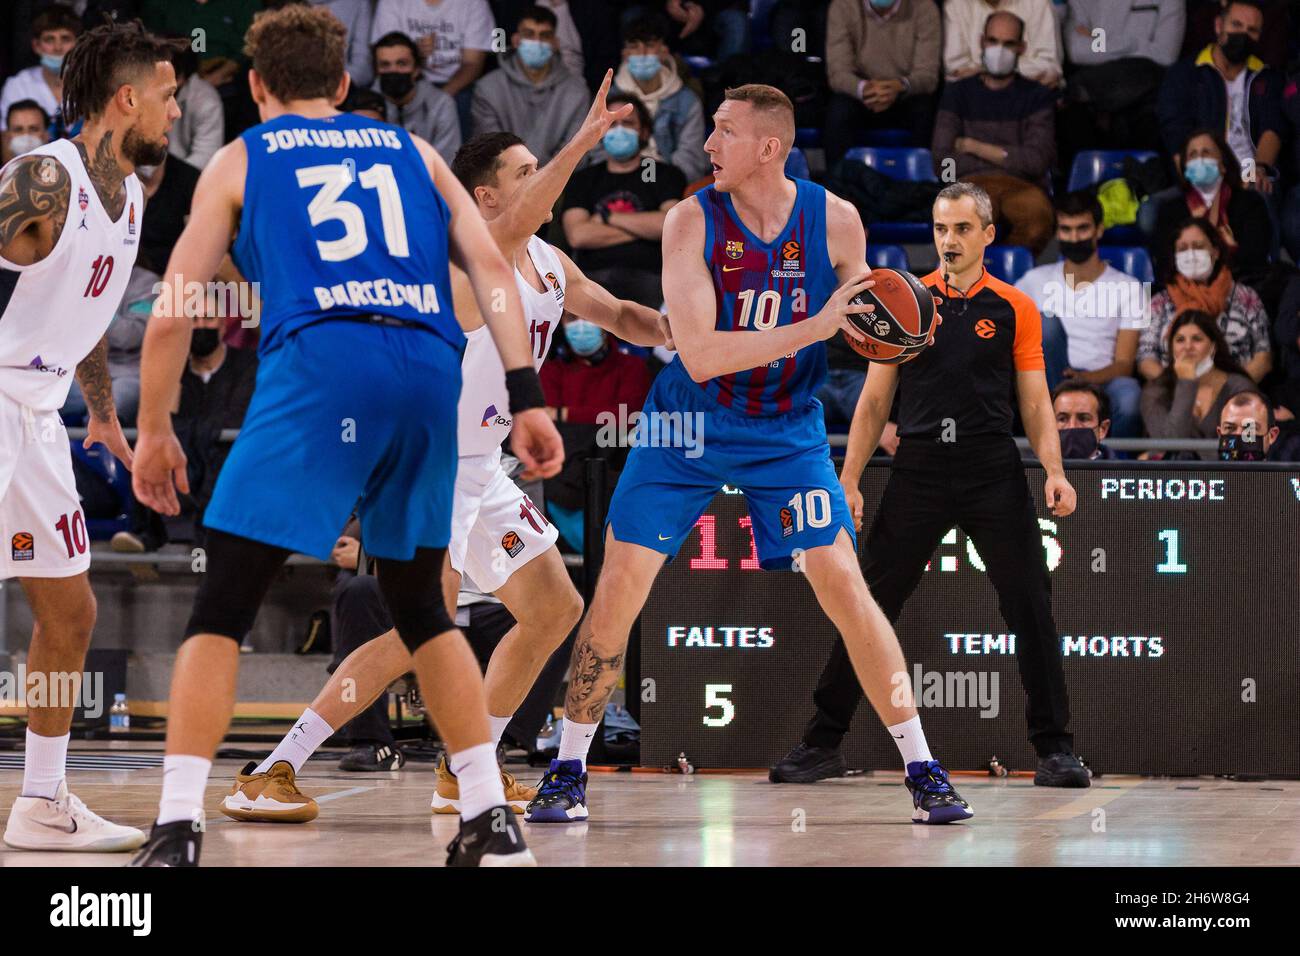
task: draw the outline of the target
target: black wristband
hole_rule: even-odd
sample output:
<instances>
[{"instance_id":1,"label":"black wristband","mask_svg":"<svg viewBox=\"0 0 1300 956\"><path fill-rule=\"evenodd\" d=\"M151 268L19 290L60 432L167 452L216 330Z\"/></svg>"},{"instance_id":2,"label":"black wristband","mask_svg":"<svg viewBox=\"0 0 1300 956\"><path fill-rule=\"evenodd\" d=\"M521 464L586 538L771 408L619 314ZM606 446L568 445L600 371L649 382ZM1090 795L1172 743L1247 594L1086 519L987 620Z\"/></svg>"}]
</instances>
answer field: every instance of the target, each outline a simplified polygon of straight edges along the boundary
<instances>
[{"instance_id":1,"label":"black wristband","mask_svg":"<svg viewBox=\"0 0 1300 956\"><path fill-rule=\"evenodd\" d=\"M509 410L512 415L531 409L545 407L545 400L539 376L533 367L524 367L505 372L505 381L509 399Z\"/></svg>"}]
</instances>

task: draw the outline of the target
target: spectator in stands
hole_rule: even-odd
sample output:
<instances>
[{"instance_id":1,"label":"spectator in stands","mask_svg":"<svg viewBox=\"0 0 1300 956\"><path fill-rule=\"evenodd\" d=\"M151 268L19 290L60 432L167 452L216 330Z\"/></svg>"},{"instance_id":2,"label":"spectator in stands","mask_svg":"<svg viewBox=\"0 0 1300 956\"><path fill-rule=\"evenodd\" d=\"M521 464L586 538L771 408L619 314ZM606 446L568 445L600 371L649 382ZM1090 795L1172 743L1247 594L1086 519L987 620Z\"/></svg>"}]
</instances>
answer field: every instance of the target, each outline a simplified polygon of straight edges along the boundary
<instances>
[{"instance_id":1,"label":"spectator in stands","mask_svg":"<svg viewBox=\"0 0 1300 956\"><path fill-rule=\"evenodd\" d=\"M1289 15L1288 9L1294 6L1294 0L1256 0L1256 5L1263 11L1263 24L1257 54L1263 62L1278 70L1284 69L1295 40L1296 20ZM1219 31L1216 22L1228 0L1184 0L1187 8L1187 25L1179 58L1192 58L1208 44L1215 42Z\"/></svg>"},{"instance_id":2,"label":"spectator in stands","mask_svg":"<svg viewBox=\"0 0 1300 956\"><path fill-rule=\"evenodd\" d=\"M1215 317L1232 358L1256 382L1272 369L1269 332L1269 320L1259 295L1250 287L1236 281L1224 259L1224 250L1218 231L1203 218L1188 218L1171 232L1172 248L1158 251L1157 262L1173 263L1160 276L1167 287L1150 301L1151 323L1141 334L1138 351L1138 367L1144 379L1151 380L1161 376L1169 365L1170 333L1178 314L1187 310L1197 310Z\"/></svg>"},{"instance_id":3,"label":"spectator in stands","mask_svg":"<svg viewBox=\"0 0 1300 956\"><path fill-rule=\"evenodd\" d=\"M579 268L618 297L628 299L659 309L663 300L660 281L662 258L660 246L666 212L680 200L686 181L680 170L665 161L654 165L654 177L644 177L642 151L647 147L652 127L648 111L637 97L627 94L611 94L606 101L611 111L626 102L634 106L632 113L614 122L601 143L608 158L578 171L572 178L562 203L561 225Z\"/></svg>"},{"instance_id":4,"label":"spectator in stands","mask_svg":"<svg viewBox=\"0 0 1300 956\"><path fill-rule=\"evenodd\" d=\"M137 166L136 173L140 177L146 202L141 225L139 263L160 275L165 271L171 252L189 216L192 202L200 171L183 160L168 154L158 166Z\"/></svg>"},{"instance_id":5,"label":"spectator in stands","mask_svg":"<svg viewBox=\"0 0 1300 956\"><path fill-rule=\"evenodd\" d=\"M384 120L404 128L429 142L449 165L462 141L461 128L454 98L424 78L419 65L421 58L415 42L405 34L393 32L380 38L372 48L375 88L384 95Z\"/></svg>"},{"instance_id":6,"label":"spectator in stands","mask_svg":"<svg viewBox=\"0 0 1300 956\"><path fill-rule=\"evenodd\" d=\"M154 32L179 36L202 36L204 49L195 51L201 54L198 74L217 89L242 80L241 71L248 61L243 52L245 34L255 15L264 8L261 0L141 0L141 17Z\"/></svg>"},{"instance_id":7,"label":"spectator in stands","mask_svg":"<svg viewBox=\"0 0 1300 956\"><path fill-rule=\"evenodd\" d=\"M28 99L13 102L6 111L4 132L0 134L0 165L41 146L50 141L49 131L50 117L36 101Z\"/></svg>"},{"instance_id":8,"label":"spectator in stands","mask_svg":"<svg viewBox=\"0 0 1300 956\"><path fill-rule=\"evenodd\" d=\"M1207 129L1194 131L1182 147L1177 159L1181 183L1172 190L1149 197L1139 218L1154 236L1153 249L1172 252L1171 234L1189 215L1204 218L1217 229L1233 274L1244 281L1262 277L1268 268L1271 228L1266 202L1259 193L1243 188L1239 173L1240 165L1220 132ZM1170 262L1157 262L1158 271L1169 272Z\"/></svg>"},{"instance_id":9,"label":"spectator in stands","mask_svg":"<svg viewBox=\"0 0 1300 956\"><path fill-rule=\"evenodd\" d=\"M1055 97L1051 90L1014 72L1018 57L1025 51L1024 24L1017 16L1001 11L989 15L982 40L984 66L980 74L947 84L939 106L932 146L936 174L946 182L954 175L982 187L993 201L995 221L1008 229L1003 243L1028 246L1037 257L1050 239L1054 224L1053 207L1044 189L1055 154Z\"/></svg>"},{"instance_id":10,"label":"spectator in stands","mask_svg":"<svg viewBox=\"0 0 1300 956\"><path fill-rule=\"evenodd\" d=\"M538 4L554 12L557 20L556 35L561 60L572 73L583 77L590 87L598 86L606 69L616 66L621 42L619 17L624 9L603 0L493 0L492 7L499 25L512 32L526 9Z\"/></svg>"},{"instance_id":11,"label":"spectator in stands","mask_svg":"<svg viewBox=\"0 0 1300 956\"><path fill-rule=\"evenodd\" d=\"M51 135L56 139L64 135L61 110L62 86L60 75L64 58L74 45L81 30L81 20L70 7L62 4L52 4L33 17L31 31L31 48L40 60L40 64L17 72L6 80L0 92L0 122L7 122L8 107L21 100L33 100L53 119L54 125Z\"/></svg>"},{"instance_id":12,"label":"spectator in stands","mask_svg":"<svg viewBox=\"0 0 1300 956\"><path fill-rule=\"evenodd\" d=\"M669 31L665 35L675 49L686 55L707 57L719 62L746 53L748 49L748 26L749 4L744 0L660 0L652 4L635 3L625 8L622 17L623 26L653 14L666 18Z\"/></svg>"},{"instance_id":13,"label":"spectator in stands","mask_svg":"<svg viewBox=\"0 0 1300 956\"><path fill-rule=\"evenodd\" d=\"M371 29L371 43L392 32L402 32L416 41L426 79L456 100L463 138L468 136L471 125L472 86L484 72L495 26L492 13L486 0L446 0L435 5L423 0L378 0Z\"/></svg>"},{"instance_id":14,"label":"spectator in stands","mask_svg":"<svg viewBox=\"0 0 1300 956\"><path fill-rule=\"evenodd\" d=\"M545 165L579 129L590 106L591 95L581 77L570 72L557 57L556 20L553 11L535 5L525 12L511 38L513 52L500 58L499 68L481 79L474 88L472 111L474 133L511 132L521 137L540 165Z\"/></svg>"},{"instance_id":15,"label":"spectator in stands","mask_svg":"<svg viewBox=\"0 0 1300 956\"><path fill-rule=\"evenodd\" d=\"M1289 440L1283 437L1270 403L1262 393L1252 388L1235 393L1226 403L1221 411L1218 428L1220 460L1237 461L1278 461L1287 462L1300 460L1300 442L1292 435Z\"/></svg>"},{"instance_id":16,"label":"spectator in stands","mask_svg":"<svg viewBox=\"0 0 1300 956\"><path fill-rule=\"evenodd\" d=\"M193 167L202 170L225 142L225 113L221 96L214 86L197 74L199 63L198 56L190 46L175 53L173 61L178 87L176 98L182 114L168 135L169 153Z\"/></svg>"},{"instance_id":17,"label":"spectator in stands","mask_svg":"<svg viewBox=\"0 0 1300 956\"><path fill-rule=\"evenodd\" d=\"M1217 438L1222 409L1232 395L1244 390L1253 390L1255 385L1235 359L1214 316L1204 311L1189 309L1175 317L1171 328L1169 355L1159 375L1144 387L1142 397L1142 414L1149 436L1156 438ZM1217 457L1215 452L1200 452L1196 456L1209 461ZM1175 454L1165 457L1189 457Z\"/></svg>"},{"instance_id":18,"label":"spectator in stands","mask_svg":"<svg viewBox=\"0 0 1300 956\"><path fill-rule=\"evenodd\" d=\"M1256 56L1264 18L1258 5L1248 0L1231 0L1215 20L1216 42L1205 47L1193 60L1182 60L1168 69L1161 87L1157 109L1165 150L1171 154L1179 153L1197 128L1225 130L1227 146L1242 166L1241 178L1247 187L1268 195L1272 191L1284 128L1282 112L1283 77Z\"/></svg>"},{"instance_id":19,"label":"spectator in stands","mask_svg":"<svg viewBox=\"0 0 1300 956\"><path fill-rule=\"evenodd\" d=\"M1022 42L1008 70L1014 70L1027 79L1052 87L1059 85L1062 73L1057 25L1050 0L947 0L944 4L944 45L943 62L946 79L954 81L976 76L985 71L988 62L987 21L995 12L1015 15L1022 25ZM1005 61L1006 54L994 54Z\"/></svg>"},{"instance_id":20,"label":"spectator in stands","mask_svg":"<svg viewBox=\"0 0 1300 956\"><path fill-rule=\"evenodd\" d=\"M1051 393L1063 458L1079 460L1115 459L1115 455L1103 442L1110 430L1110 403L1105 391L1093 383L1079 380L1066 380L1056 386Z\"/></svg>"},{"instance_id":21,"label":"spectator in stands","mask_svg":"<svg viewBox=\"0 0 1300 956\"><path fill-rule=\"evenodd\" d=\"M1099 148L1159 150L1160 143L1154 107L1165 70L1177 59L1185 24L1184 0L1150 0L1144 3L1115 3L1108 0L1070 0L1063 30L1068 61L1073 68L1067 77L1066 107L1058 117L1058 136L1063 168L1067 168L1078 150Z\"/></svg>"},{"instance_id":22,"label":"spectator in stands","mask_svg":"<svg viewBox=\"0 0 1300 956\"><path fill-rule=\"evenodd\" d=\"M646 17L631 22L624 30L623 58L614 80L614 87L619 91L636 95L647 109L651 120L652 132L647 148L653 159L667 161L681 171L689 182L707 175L711 167L708 157L703 150L705 124L700 99L689 87L684 86L665 40L666 25L662 18Z\"/></svg>"},{"instance_id":23,"label":"spectator in stands","mask_svg":"<svg viewBox=\"0 0 1300 956\"><path fill-rule=\"evenodd\" d=\"M826 62L830 93L823 136L827 167L833 167L856 142L859 134L866 129L901 128L910 132L913 145L927 145L932 127L940 67L940 17L933 0L832 0L828 16Z\"/></svg>"},{"instance_id":24,"label":"spectator in stands","mask_svg":"<svg viewBox=\"0 0 1300 956\"><path fill-rule=\"evenodd\" d=\"M1049 388L1055 389L1062 381L1093 384L1104 391L1115 410L1113 433L1118 437L1131 437L1140 434L1140 385L1133 375L1140 331L1148 321L1148 299L1140 282L1103 261L1097 251L1104 231L1102 207L1091 191L1081 191L1064 195L1056 204L1056 235L1064 260L1035 268L1024 275L1015 285L1033 299L1042 316L1043 349Z\"/></svg>"},{"instance_id":25,"label":"spectator in stands","mask_svg":"<svg viewBox=\"0 0 1300 956\"><path fill-rule=\"evenodd\" d=\"M326 6L343 24L347 31L346 63L352 86L369 87L373 78L373 65L370 45L371 41L372 0L310 0L313 6Z\"/></svg>"}]
</instances>

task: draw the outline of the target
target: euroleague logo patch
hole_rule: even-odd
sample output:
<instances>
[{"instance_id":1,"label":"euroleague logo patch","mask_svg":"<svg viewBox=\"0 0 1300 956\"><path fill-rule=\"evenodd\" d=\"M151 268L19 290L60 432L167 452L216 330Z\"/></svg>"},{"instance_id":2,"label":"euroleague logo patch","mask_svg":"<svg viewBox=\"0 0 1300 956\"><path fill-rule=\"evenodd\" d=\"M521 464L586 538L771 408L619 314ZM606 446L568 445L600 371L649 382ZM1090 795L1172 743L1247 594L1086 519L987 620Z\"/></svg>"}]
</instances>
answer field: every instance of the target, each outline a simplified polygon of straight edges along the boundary
<instances>
[{"instance_id":1,"label":"euroleague logo patch","mask_svg":"<svg viewBox=\"0 0 1300 956\"><path fill-rule=\"evenodd\" d=\"M520 536L514 531L509 531L501 538L501 546L511 558L517 556L524 548L524 543Z\"/></svg>"},{"instance_id":2,"label":"euroleague logo patch","mask_svg":"<svg viewBox=\"0 0 1300 956\"><path fill-rule=\"evenodd\" d=\"M984 339L992 338L996 332L996 326L992 320L986 318L982 318L977 321L974 327L975 333L980 337Z\"/></svg>"},{"instance_id":3,"label":"euroleague logo patch","mask_svg":"<svg viewBox=\"0 0 1300 956\"><path fill-rule=\"evenodd\" d=\"M34 560L34 538L30 532L16 532L11 539L11 559L15 561L29 561Z\"/></svg>"},{"instance_id":4,"label":"euroleague logo patch","mask_svg":"<svg viewBox=\"0 0 1300 956\"><path fill-rule=\"evenodd\" d=\"M779 514L779 518L782 528L782 537L790 537L794 532L794 526L793 515L789 507L781 507Z\"/></svg>"},{"instance_id":5,"label":"euroleague logo patch","mask_svg":"<svg viewBox=\"0 0 1300 956\"><path fill-rule=\"evenodd\" d=\"M798 270L800 267L800 245L798 241L790 240L783 244L781 253L782 257L782 270Z\"/></svg>"}]
</instances>

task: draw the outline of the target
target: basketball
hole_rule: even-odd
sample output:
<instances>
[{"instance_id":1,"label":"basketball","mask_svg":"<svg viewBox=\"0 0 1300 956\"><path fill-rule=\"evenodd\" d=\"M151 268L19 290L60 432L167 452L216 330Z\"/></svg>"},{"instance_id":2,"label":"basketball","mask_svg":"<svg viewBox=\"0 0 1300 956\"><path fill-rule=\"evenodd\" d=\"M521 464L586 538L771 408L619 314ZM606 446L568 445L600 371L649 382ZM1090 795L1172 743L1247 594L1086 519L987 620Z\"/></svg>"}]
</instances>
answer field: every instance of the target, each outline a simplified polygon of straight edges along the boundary
<instances>
[{"instance_id":1,"label":"basketball","mask_svg":"<svg viewBox=\"0 0 1300 956\"><path fill-rule=\"evenodd\" d=\"M873 269L871 276L876 285L851 299L853 304L869 304L875 307L873 312L850 314L850 320L867 338L860 342L843 332L845 340L854 351L871 361L886 364L902 364L916 357L926 348L935 323L936 310L932 293L917 277L908 272L885 268Z\"/></svg>"}]
</instances>

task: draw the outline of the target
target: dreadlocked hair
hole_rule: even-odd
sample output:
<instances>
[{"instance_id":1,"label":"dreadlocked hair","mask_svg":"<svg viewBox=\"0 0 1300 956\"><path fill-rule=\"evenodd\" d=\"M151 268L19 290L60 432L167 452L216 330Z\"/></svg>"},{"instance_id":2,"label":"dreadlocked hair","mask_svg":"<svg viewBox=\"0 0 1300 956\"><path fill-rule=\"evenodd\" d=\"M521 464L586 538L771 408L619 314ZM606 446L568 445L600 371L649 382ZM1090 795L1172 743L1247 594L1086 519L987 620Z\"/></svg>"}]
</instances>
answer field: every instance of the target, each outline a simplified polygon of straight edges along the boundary
<instances>
[{"instance_id":1,"label":"dreadlocked hair","mask_svg":"<svg viewBox=\"0 0 1300 956\"><path fill-rule=\"evenodd\" d=\"M148 33L139 19L124 23L107 22L82 34L66 57L62 69L62 108L65 122L70 124L79 119L89 119L102 113L119 88L142 70L151 71L157 62L170 62L176 54L189 45L189 39L168 39Z\"/></svg>"}]
</instances>

